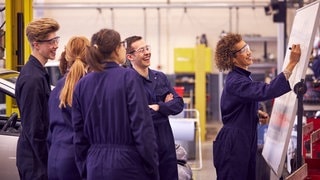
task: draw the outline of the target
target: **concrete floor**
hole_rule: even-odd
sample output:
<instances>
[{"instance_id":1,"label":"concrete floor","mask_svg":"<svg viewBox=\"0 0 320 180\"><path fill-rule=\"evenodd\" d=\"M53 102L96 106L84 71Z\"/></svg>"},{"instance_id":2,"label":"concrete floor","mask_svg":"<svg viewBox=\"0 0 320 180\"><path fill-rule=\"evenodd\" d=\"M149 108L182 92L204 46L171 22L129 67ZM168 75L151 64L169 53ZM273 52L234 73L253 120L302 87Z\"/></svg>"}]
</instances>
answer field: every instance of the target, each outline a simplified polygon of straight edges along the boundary
<instances>
[{"instance_id":1,"label":"concrete floor","mask_svg":"<svg viewBox=\"0 0 320 180\"><path fill-rule=\"evenodd\" d=\"M193 169L193 180L215 180L216 178L216 173L215 169L213 165L213 159L212 144L215 139L217 134L221 128L223 124L219 121L213 121L206 124L206 140L201 143L202 151L202 169L198 170ZM257 165L258 163L257 169L259 169L259 171L256 178L260 180L268 180L270 175L270 170L261 155L257 157ZM196 155L196 158L193 159L188 161L191 167L197 168L200 164L199 161L199 157L198 159Z\"/></svg>"},{"instance_id":2,"label":"concrete floor","mask_svg":"<svg viewBox=\"0 0 320 180\"><path fill-rule=\"evenodd\" d=\"M202 159L202 168L199 170L193 170L193 176L194 180L212 180L216 179L216 174L215 169L213 165L212 146L212 141L206 141L202 143L202 151L203 155Z\"/></svg>"},{"instance_id":3,"label":"concrete floor","mask_svg":"<svg viewBox=\"0 0 320 180\"><path fill-rule=\"evenodd\" d=\"M216 136L222 125L219 121L215 121L207 124L206 129L206 140L202 142L201 141L202 147L202 168L200 169L199 170L200 164L197 151L195 151L195 156L194 160L189 160L188 162L191 167L192 167L193 171L193 180L215 180L216 178L216 174L215 169L213 165L212 143Z\"/></svg>"}]
</instances>

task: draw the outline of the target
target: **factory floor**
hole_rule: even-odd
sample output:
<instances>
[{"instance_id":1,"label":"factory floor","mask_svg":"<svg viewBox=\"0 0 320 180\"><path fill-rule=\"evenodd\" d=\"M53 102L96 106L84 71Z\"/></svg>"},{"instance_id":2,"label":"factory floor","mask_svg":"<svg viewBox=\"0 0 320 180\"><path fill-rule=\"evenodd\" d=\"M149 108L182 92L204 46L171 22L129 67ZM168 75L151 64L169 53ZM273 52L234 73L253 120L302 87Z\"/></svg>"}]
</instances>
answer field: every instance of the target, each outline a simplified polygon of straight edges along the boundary
<instances>
[{"instance_id":1,"label":"factory floor","mask_svg":"<svg viewBox=\"0 0 320 180\"><path fill-rule=\"evenodd\" d=\"M199 154L197 150L199 150L198 146L196 146L195 154L194 158L188 162L192 168L193 176L193 180L215 180L216 178L216 173L213 164L212 143L216 136L222 125L220 121L213 121L206 124L206 138L205 140L201 142L202 162L202 167L199 166L201 166L199 158Z\"/></svg>"},{"instance_id":2,"label":"factory floor","mask_svg":"<svg viewBox=\"0 0 320 180\"><path fill-rule=\"evenodd\" d=\"M216 180L216 173L215 169L213 165L213 152L212 150L213 146L213 142L222 126L222 123L219 121L210 121L212 122L207 122L206 129L206 136L205 140L201 142L202 164L202 168L201 165L198 151L200 146L196 146L196 150L192 151L190 151L190 147L186 146L188 151L192 153L190 155L195 154L188 162L192 168L193 178L193 180ZM270 169L263 158L261 154L257 154L257 169L260 169L258 170L256 175L256 179L261 180L267 180L271 179L270 176Z\"/></svg>"}]
</instances>

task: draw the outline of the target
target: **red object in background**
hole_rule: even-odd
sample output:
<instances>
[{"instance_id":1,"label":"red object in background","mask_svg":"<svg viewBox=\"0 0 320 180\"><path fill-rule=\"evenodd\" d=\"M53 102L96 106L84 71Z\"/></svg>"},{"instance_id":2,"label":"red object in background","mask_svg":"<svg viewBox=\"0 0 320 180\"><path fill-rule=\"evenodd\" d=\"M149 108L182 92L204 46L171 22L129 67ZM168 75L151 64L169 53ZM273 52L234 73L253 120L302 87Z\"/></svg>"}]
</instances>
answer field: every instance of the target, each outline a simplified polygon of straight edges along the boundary
<instances>
[{"instance_id":1,"label":"red object in background","mask_svg":"<svg viewBox=\"0 0 320 180\"><path fill-rule=\"evenodd\" d=\"M312 157L308 157L310 158L305 157L305 162L307 163L308 167L308 174L307 178L304 179L307 180L320 180L320 160L319 156L320 152L320 145L318 140L317 142L311 143L310 141L310 146L312 146ZM314 131L320 129L320 118L307 118L307 123L313 123L314 129Z\"/></svg>"},{"instance_id":2,"label":"red object in background","mask_svg":"<svg viewBox=\"0 0 320 180\"><path fill-rule=\"evenodd\" d=\"M304 158L310 158L310 136L311 134L314 130L314 126L313 121L312 121L308 123L303 126L302 133L303 131L302 140L302 153Z\"/></svg>"},{"instance_id":3,"label":"red object in background","mask_svg":"<svg viewBox=\"0 0 320 180\"><path fill-rule=\"evenodd\" d=\"M319 180L320 178L320 159L305 159L306 164L307 162L308 168L308 175L306 179L304 180Z\"/></svg>"},{"instance_id":4,"label":"red object in background","mask_svg":"<svg viewBox=\"0 0 320 180\"><path fill-rule=\"evenodd\" d=\"M317 143L312 144L313 147L312 152L312 158L315 159L319 159L320 157L319 158L320 154L320 146L319 142Z\"/></svg>"},{"instance_id":5,"label":"red object in background","mask_svg":"<svg viewBox=\"0 0 320 180\"><path fill-rule=\"evenodd\" d=\"M174 89L179 96L182 97L184 96L184 87L182 86L175 86Z\"/></svg>"},{"instance_id":6,"label":"red object in background","mask_svg":"<svg viewBox=\"0 0 320 180\"><path fill-rule=\"evenodd\" d=\"M307 123L313 122L314 126L314 130L320 129L320 118L316 118L312 117L311 118L307 118Z\"/></svg>"}]
</instances>

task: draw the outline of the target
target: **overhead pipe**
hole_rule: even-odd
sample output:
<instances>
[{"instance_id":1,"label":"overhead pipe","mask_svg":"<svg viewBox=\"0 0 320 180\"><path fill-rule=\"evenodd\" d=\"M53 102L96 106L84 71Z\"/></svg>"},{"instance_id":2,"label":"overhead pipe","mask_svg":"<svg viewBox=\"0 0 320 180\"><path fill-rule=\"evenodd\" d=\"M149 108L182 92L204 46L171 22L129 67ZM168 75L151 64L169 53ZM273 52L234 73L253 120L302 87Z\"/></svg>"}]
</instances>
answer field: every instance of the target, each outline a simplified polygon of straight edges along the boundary
<instances>
[{"instance_id":1,"label":"overhead pipe","mask_svg":"<svg viewBox=\"0 0 320 180\"><path fill-rule=\"evenodd\" d=\"M147 39L147 15L146 8L143 8L143 12L144 22L144 39L148 40Z\"/></svg>"},{"instance_id":2,"label":"overhead pipe","mask_svg":"<svg viewBox=\"0 0 320 180\"><path fill-rule=\"evenodd\" d=\"M229 32L232 32L233 28L232 30L232 9L230 6L229 11Z\"/></svg>"},{"instance_id":3,"label":"overhead pipe","mask_svg":"<svg viewBox=\"0 0 320 180\"><path fill-rule=\"evenodd\" d=\"M158 15L157 13L158 19L158 48L159 46L158 51L158 64L157 66L158 70L161 70L162 66L161 65L161 47L160 49L161 45L161 15L160 8L157 8Z\"/></svg>"},{"instance_id":4,"label":"overhead pipe","mask_svg":"<svg viewBox=\"0 0 320 180\"><path fill-rule=\"evenodd\" d=\"M115 22L114 9L112 8L110 8L111 14L111 26L113 30L115 27Z\"/></svg>"},{"instance_id":5,"label":"overhead pipe","mask_svg":"<svg viewBox=\"0 0 320 180\"><path fill-rule=\"evenodd\" d=\"M236 33L239 33L239 9L240 8L236 7Z\"/></svg>"},{"instance_id":6,"label":"overhead pipe","mask_svg":"<svg viewBox=\"0 0 320 180\"><path fill-rule=\"evenodd\" d=\"M33 3L33 8L36 9L82 9L103 8L109 8L126 9L149 8L156 8L154 9L163 8L167 9L174 8L208 8L206 9L215 8L263 8L269 4L269 0L264 2L256 2L252 3L248 2L230 2L226 3L222 2L198 3L36 3L38 2Z\"/></svg>"}]
</instances>

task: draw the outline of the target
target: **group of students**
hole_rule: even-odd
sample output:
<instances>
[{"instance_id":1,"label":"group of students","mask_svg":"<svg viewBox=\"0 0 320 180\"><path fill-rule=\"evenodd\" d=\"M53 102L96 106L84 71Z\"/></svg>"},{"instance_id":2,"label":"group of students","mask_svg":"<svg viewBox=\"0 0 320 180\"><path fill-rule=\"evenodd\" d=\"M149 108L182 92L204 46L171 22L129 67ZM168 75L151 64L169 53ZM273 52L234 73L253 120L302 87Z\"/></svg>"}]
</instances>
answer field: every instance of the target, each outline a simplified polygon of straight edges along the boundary
<instances>
[{"instance_id":1,"label":"group of students","mask_svg":"<svg viewBox=\"0 0 320 180\"><path fill-rule=\"evenodd\" d=\"M92 35L90 40L83 36L75 36L70 38L60 58L60 70L64 75L57 83L55 87L51 92L49 76L44 67L45 63L50 59L55 59L59 38L57 34L59 27L58 22L51 18L42 18L31 21L26 28L26 32L32 51L28 61L22 68L16 84L16 98L21 117L22 130L20 134L17 146L17 166L21 180L40 179L97 179L178 180L177 162L174 139L168 116L178 114L183 110L184 104L183 99L175 91L164 73L149 68L151 55L150 46L139 36L132 36L122 41L119 33L111 29L102 29ZM124 67L125 61L130 61L130 66Z\"/></svg>"},{"instance_id":2,"label":"group of students","mask_svg":"<svg viewBox=\"0 0 320 180\"><path fill-rule=\"evenodd\" d=\"M18 78L16 86L16 99L20 111L22 128L17 146L17 166L21 179L101 179L178 180L177 161L174 140L168 117L179 113L183 110L184 103L182 98L175 92L165 74L149 68L151 54L149 45L139 36L131 36L122 41L119 33L111 29L103 29L93 34L90 41L86 37L74 36L68 42L60 59L60 68L64 76L51 92L49 76L44 67L48 59L55 59L59 38L56 33L59 29L59 24L53 19L47 17L32 21L26 28L26 32L32 51L28 61L23 67ZM255 179L255 161L257 149L257 123L268 123L269 115L265 112L259 110L258 102L277 97L292 90L288 81L293 70L299 61L301 54L300 44L292 44L290 55L290 60L285 69L269 83L252 81L251 73L248 69L253 62L253 57L249 46L239 34L229 33L220 39L216 46L215 59L217 68L222 71L230 71L226 77L220 105L223 125L213 145L213 163L216 169L217 179L239 179L247 180Z\"/></svg>"}]
</instances>

